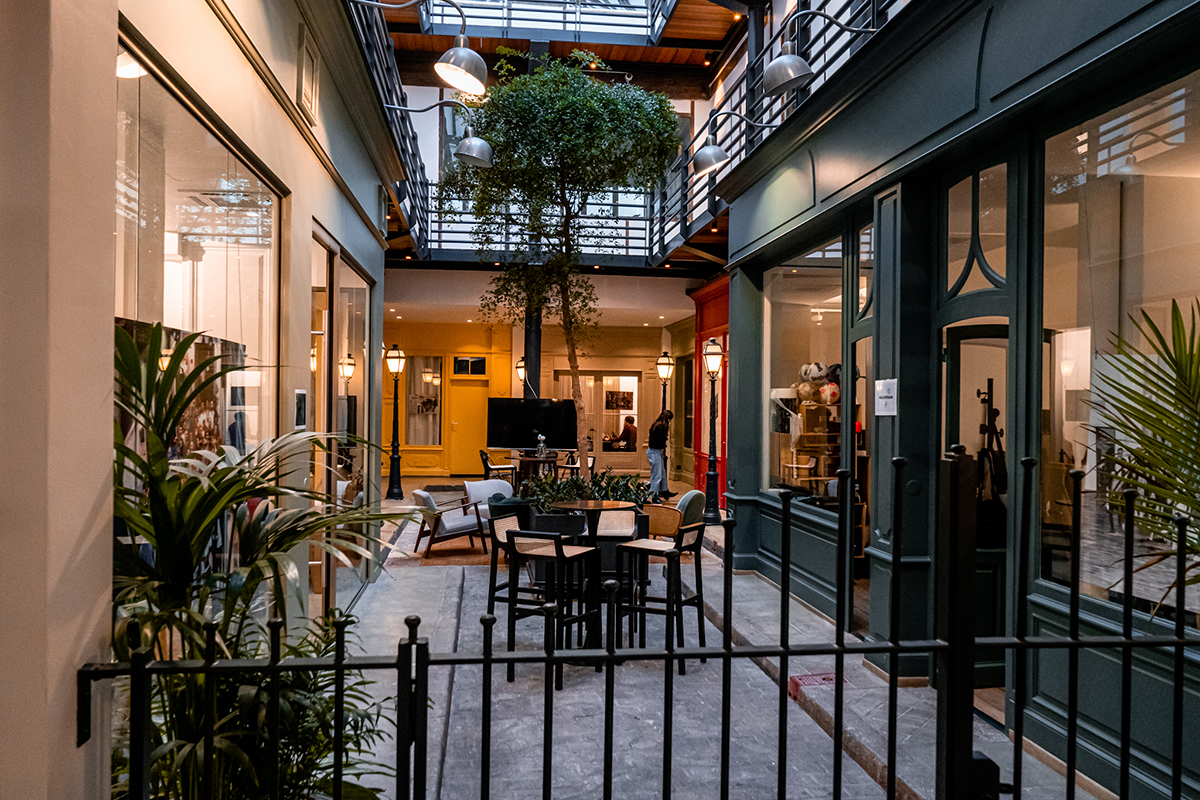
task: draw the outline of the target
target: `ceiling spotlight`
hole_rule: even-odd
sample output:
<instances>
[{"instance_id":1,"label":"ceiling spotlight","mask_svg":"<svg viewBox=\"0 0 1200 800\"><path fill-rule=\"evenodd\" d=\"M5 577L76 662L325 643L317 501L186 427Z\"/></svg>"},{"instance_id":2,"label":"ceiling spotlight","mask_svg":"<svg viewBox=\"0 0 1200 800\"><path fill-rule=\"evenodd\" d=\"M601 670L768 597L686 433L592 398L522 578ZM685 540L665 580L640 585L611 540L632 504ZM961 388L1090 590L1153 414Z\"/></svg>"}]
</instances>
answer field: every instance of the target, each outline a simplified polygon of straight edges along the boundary
<instances>
[{"instance_id":1,"label":"ceiling spotlight","mask_svg":"<svg viewBox=\"0 0 1200 800\"><path fill-rule=\"evenodd\" d=\"M718 233L718 225L715 219L714 219L710 227L710 233Z\"/></svg>"},{"instance_id":2,"label":"ceiling spotlight","mask_svg":"<svg viewBox=\"0 0 1200 800\"><path fill-rule=\"evenodd\" d=\"M739 13L735 13L734 16L734 20L737 21L741 19L741 14Z\"/></svg>"}]
</instances>

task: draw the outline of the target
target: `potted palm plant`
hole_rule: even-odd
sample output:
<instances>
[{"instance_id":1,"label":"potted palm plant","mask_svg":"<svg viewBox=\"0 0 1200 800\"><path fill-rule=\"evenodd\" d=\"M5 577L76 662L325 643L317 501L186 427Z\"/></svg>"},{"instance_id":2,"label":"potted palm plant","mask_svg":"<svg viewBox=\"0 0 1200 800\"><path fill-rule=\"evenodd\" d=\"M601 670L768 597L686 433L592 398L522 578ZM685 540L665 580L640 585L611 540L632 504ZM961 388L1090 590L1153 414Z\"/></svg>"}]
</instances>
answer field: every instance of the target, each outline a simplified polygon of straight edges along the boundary
<instances>
[{"instance_id":1,"label":"potted palm plant","mask_svg":"<svg viewBox=\"0 0 1200 800\"><path fill-rule=\"evenodd\" d=\"M183 416L204 392L240 367L227 365L216 355L185 369L185 356L200 334L187 336L166 352L162 325L150 327L142 349L122 327L116 328L116 404L136 445L116 426L114 470L114 558L115 656L127 661L135 648L148 648L154 660L203 659L209 636L214 636L219 658L250 659L267 656L266 618L273 615L285 620L284 655L321 656L333 648L332 617L287 626L288 592L301 590L300 572L291 553L298 547L317 547L348 564L350 555L371 559L369 533L347 538L344 532L399 517L369 506L347 507L339 499L302 485L326 447L327 434L292 431L243 452L235 447L175 454ZM267 771L262 684L251 677L188 675L158 676L153 685L151 769L159 797L200 798L205 726L214 726L215 795L220 800L261 797ZM371 752L384 736L384 705L371 699L362 675L350 676L345 719L333 719L333 677L285 672L279 750L284 756L279 797L301 800L318 797L332 785L332 727L342 725L346 743L345 797L374 797L356 778L387 768L371 762ZM114 758L114 796L122 796L128 785L122 758ZM215 681L216 714L205 713L205 680ZM213 558L220 539L224 542L225 558Z\"/></svg>"}]
</instances>

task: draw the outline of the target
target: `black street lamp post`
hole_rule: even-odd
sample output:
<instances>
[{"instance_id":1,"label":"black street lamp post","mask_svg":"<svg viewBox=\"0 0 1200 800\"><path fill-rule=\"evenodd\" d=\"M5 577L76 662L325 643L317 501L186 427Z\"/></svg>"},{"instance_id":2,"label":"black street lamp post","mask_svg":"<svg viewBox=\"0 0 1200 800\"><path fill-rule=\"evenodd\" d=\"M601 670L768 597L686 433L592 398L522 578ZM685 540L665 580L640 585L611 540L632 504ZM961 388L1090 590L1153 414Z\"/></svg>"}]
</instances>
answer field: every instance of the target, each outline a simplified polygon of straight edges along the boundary
<instances>
[{"instance_id":1,"label":"black street lamp post","mask_svg":"<svg viewBox=\"0 0 1200 800\"><path fill-rule=\"evenodd\" d=\"M393 411L389 479L389 483L386 498L390 500L403 500L404 496L402 492L399 441L399 380L405 364L405 353L394 344L386 353L385 360L387 367L393 378L394 383L393 396Z\"/></svg>"},{"instance_id":2,"label":"black street lamp post","mask_svg":"<svg viewBox=\"0 0 1200 800\"><path fill-rule=\"evenodd\" d=\"M717 379L720 374L724 354L720 343L715 338L710 338L703 348L702 353L706 370L710 381L710 435L708 459L708 471L706 475L706 500L703 520L706 525L719 525L722 521L719 508L719 478L717 470Z\"/></svg>"}]
</instances>

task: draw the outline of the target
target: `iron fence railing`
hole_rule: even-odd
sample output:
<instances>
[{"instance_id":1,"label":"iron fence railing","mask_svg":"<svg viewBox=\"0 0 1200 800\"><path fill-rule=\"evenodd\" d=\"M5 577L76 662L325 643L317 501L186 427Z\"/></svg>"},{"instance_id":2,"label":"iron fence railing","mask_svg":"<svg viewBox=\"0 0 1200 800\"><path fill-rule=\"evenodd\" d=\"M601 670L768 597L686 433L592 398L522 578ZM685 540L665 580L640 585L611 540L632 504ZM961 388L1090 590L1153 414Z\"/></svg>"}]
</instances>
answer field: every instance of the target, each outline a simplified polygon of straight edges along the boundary
<instances>
[{"instance_id":1,"label":"iron fence railing","mask_svg":"<svg viewBox=\"0 0 1200 800\"><path fill-rule=\"evenodd\" d=\"M710 117L722 111L737 112L759 124L778 125L794 114L813 92L826 82L874 33L850 33L816 14L797 18L795 10L784 19L775 34L764 43L763 49L736 80L725 84L723 96L710 113ZM747 156L771 131L750 126L734 115L721 115L712 126L699 126L696 136L684 146L682 157L673 165L656 198L650 238L659 247L652 256L656 262L668 256L671 241L686 240L726 206L712 196L712 187ZM822 0L798 5L798 10L813 10L829 14L847 27L880 29L913 0ZM762 75L767 64L782 52L783 43L790 40L796 45L796 52L811 65L815 77L806 88L767 98L762 91ZM698 181L694 177L691 161L710 133L731 158L727 163Z\"/></svg>"},{"instance_id":2,"label":"iron fence railing","mask_svg":"<svg viewBox=\"0 0 1200 800\"><path fill-rule=\"evenodd\" d=\"M395 60L393 43L388 32L382 10L345 0L346 13L353 27L388 122L406 177L396 189L400 213L413 241L418 256L423 258L428 254L429 185L415 130L409 112L387 106L408 106L407 99Z\"/></svg>"},{"instance_id":3,"label":"iron fence railing","mask_svg":"<svg viewBox=\"0 0 1200 800\"><path fill-rule=\"evenodd\" d=\"M580 252L587 255L607 255L644 260L650 255L649 229L650 222L647 216L647 194L636 192L610 192L604 197L588 204L589 214L583 220ZM436 185L430 187L431 214L429 232L430 248L447 251L475 251L478 247L474 236L478 221L461 201L447 200L443 205L436 201L437 189ZM514 221L493 245L492 250L499 261L504 254L531 247L515 213Z\"/></svg>"},{"instance_id":4,"label":"iron fence railing","mask_svg":"<svg viewBox=\"0 0 1200 800\"><path fill-rule=\"evenodd\" d=\"M905 576L910 558L892 558L887 640L850 641L839 623L832 641L793 643L789 622L792 571L782 570L777 645L733 646L733 519L723 521L727 548L723 568L722 643L713 647L676 647L674 625L678 551L667 551L666 633L662 649L622 647L617 624L618 581L605 581L607 616L603 647L564 650L556 640L556 618L563 608L545 605L543 650L497 650L494 645L495 616L483 615L480 651L432 653L418 617L407 617L408 636L400 641L397 655L347 657L344 622L336 626L336 648L332 657L301 659L280 658L280 621L271 623L270 658L250 661L221 661L211 640L204 661L150 662L148 649L139 650L131 663L88 664L78 672L77 741L82 747L92 735L92 683L125 676L129 682L129 800L157 798L149 739L153 680L186 674L235 676L256 681L267 694L264 734L269 751L278 753L281 675L292 672L334 673L334 720L343 720L347 675L356 671L385 672L396 679L395 799L428 797L427 753L431 734L426 700L433 671L468 665L483 666L480 686L454 689L480 692L479 797L488 799L494 770L492 706L494 670L511 665L540 666L542 718L542 798L552 797L556 673L564 663L596 667L606 672L602 705L604 747L589 764L572 764L572 771L602 771L603 798L612 799L616 683L632 663L662 663L663 721L659 760L644 756L645 782L661 782L661 797L671 797L672 763L681 744L697 745L696 731L677 743L673 734L674 698L676 662L705 658L721 664L720 719L712 733L720 737L719 798L731 798L732 669L737 659L778 659L778 752L755 761L777 775L779 799L787 794L789 658L833 655L835 662L831 739L843 744L845 704L843 685L848 658L882 655L888 663L886 772L876 777L891 799L896 797L900 658L908 654L931 655L938 702L936 759L938 800L994 798L1003 792L1022 797L1024 733L1031 655L1067 651L1065 722L1067 799L1076 793L1080 725L1080 653L1118 650L1121 658L1120 795L1129 797L1131 739L1134 719L1132 663L1133 653L1164 653L1173 665L1172 704L1150 703L1149 714L1171 707L1172 749L1160 755L1175 798L1181 796L1186 728L1184 713L1185 649L1200 646L1200 638L1185 637L1184 614L1176 614L1173 631L1162 622L1145 634L1133 630L1133 593L1126 592L1120 634L1082 635L1080 625L1080 556L1083 471L1073 471L1070 608L1067 635L1028 635L1036 461L1023 458L1014 591L1016 610L1013 636L978 637L975 632L977 474L975 460L958 445L939 462L936 555L932 565L937 602L936 639L903 639L899 610L906 580L925 586L925 575ZM1013 784L1001 787L998 767L973 754L975 654L980 647L1013 650ZM833 579L837 620L845 620L854 588L849 579L852 499L849 470L838 472L840 506ZM903 504L906 493L903 459L892 459L893 503L889 543L892 553L904 554ZM1135 491L1125 494L1125 581L1132 582ZM791 493L781 492L781 564L792 564ZM1183 547L1176 555L1175 608L1185 609L1187 556ZM843 746L832 747L831 797L843 797ZM205 753L211 753L217 712L212 709L198 733ZM345 764L344 742L334 725L333 772L339 779ZM278 797L276 761L264 777L270 798ZM208 769L199 798L212 797L216 780ZM341 780L332 782L332 800L342 800ZM1181 539L1187 534L1187 520L1177 520ZM809 748L803 758L821 757Z\"/></svg>"},{"instance_id":5,"label":"iron fence railing","mask_svg":"<svg viewBox=\"0 0 1200 800\"><path fill-rule=\"evenodd\" d=\"M645 0L459 0L472 31L477 35L486 34L503 37L528 38L530 31L561 33L578 42L592 41L596 34L648 38L651 32L651 16ZM459 26L461 18L458 12L447 3L430 0L422 9L422 19L433 25Z\"/></svg>"}]
</instances>

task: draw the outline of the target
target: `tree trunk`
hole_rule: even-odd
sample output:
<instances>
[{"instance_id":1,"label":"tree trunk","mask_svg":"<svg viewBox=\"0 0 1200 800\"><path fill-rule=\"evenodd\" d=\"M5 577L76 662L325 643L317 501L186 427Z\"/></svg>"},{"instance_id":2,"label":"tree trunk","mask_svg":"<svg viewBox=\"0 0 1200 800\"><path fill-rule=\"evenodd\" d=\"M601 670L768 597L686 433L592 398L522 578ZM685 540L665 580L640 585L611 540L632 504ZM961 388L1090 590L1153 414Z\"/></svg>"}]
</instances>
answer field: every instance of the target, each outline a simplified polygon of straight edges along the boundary
<instances>
[{"instance_id":1,"label":"tree trunk","mask_svg":"<svg viewBox=\"0 0 1200 800\"><path fill-rule=\"evenodd\" d=\"M572 397L575 404L577 423L577 450L580 469L580 475L590 476L588 442L588 431L584 427L584 407L582 395L575 325L574 312L569 303L569 277L557 285L561 300L561 313L560 318L566 344L568 362L571 376Z\"/></svg>"}]
</instances>

